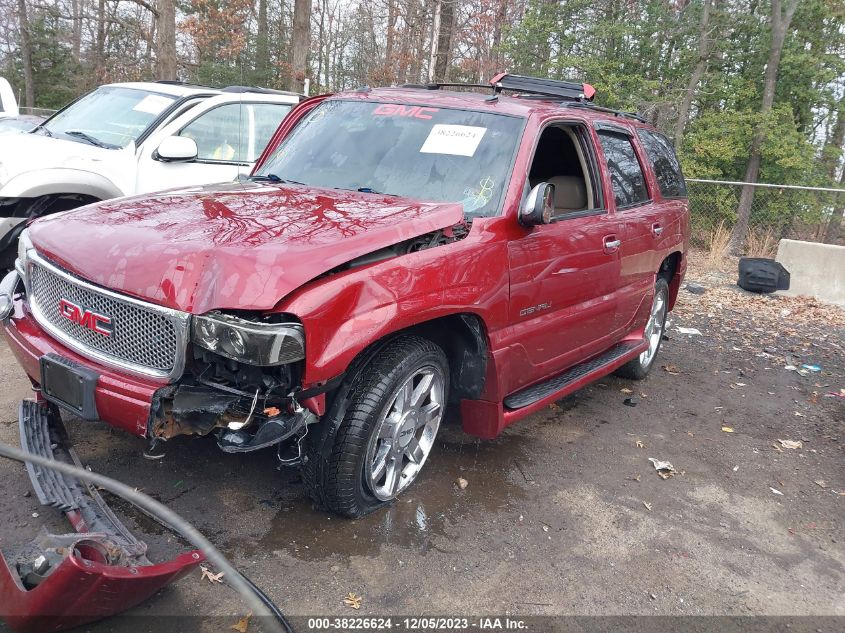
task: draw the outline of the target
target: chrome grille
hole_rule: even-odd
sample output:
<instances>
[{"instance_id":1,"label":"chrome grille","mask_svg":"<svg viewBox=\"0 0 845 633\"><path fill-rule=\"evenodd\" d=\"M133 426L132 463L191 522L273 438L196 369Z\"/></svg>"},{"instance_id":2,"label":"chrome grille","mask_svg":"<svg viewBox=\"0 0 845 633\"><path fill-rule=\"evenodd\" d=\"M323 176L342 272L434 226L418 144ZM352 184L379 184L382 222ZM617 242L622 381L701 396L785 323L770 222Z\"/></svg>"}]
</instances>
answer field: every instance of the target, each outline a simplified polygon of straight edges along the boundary
<instances>
[{"instance_id":1,"label":"chrome grille","mask_svg":"<svg viewBox=\"0 0 845 633\"><path fill-rule=\"evenodd\" d=\"M78 279L38 257L30 263L30 304L34 315L41 325L64 342L84 355L142 374L169 377L183 369L188 315L113 293ZM113 331L109 337L98 333L63 316L60 311L60 303L62 299L112 319Z\"/></svg>"}]
</instances>

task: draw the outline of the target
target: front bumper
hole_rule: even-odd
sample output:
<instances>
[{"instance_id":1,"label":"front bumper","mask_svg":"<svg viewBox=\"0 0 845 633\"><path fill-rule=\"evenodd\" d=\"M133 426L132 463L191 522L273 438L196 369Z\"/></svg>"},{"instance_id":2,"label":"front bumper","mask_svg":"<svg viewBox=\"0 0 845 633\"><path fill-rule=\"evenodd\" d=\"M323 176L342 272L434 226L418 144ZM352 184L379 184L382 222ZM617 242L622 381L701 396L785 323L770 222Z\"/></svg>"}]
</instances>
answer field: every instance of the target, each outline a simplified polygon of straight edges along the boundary
<instances>
[{"instance_id":1,"label":"front bumper","mask_svg":"<svg viewBox=\"0 0 845 633\"><path fill-rule=\"evenodd\" d=\"M35 320L24 301L15 298L12 314L3 323L3 329L10 348L34 385L40 382L40 357L52 353L82 364L96 371L99 375L95 391L95 405L100 419L110 425L140 437L147 437L151 408L156 391L168 384L163 381L120 374L110 368L78 355L45 333Z\"/></svg>"},{"instance_id":2,"label":"front bumper","mask_svg":"<svg viewBox=\"0 0 845 633\"><path fill-rule=\"evenodd\" d=\"M22 632L37 633L67 629L119 613L149 598L166 585L184 576L204 560L204 555L198 551L183 553L164 563L152 564L146 556L146 544L136 539L108 507L96 489L72 477L28 463L27 470L36 495L41 503L63 511L77 533L61 535L48 534L43 528L33 541L8 560L0 554L0 613L11 629ZM42 403L25 401L21 404L19 422L22 447L28 452L62 462L80 466L56 409Z\"/></svg>"}]
</instances>

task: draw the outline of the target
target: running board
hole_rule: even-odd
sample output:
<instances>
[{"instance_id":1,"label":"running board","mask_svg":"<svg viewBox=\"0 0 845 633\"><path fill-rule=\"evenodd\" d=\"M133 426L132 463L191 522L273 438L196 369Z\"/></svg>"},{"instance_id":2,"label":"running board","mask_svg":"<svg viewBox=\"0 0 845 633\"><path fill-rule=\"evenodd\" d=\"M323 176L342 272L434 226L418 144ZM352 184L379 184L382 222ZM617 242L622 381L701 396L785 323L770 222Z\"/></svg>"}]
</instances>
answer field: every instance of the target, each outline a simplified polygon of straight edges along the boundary
<instances>
[{"instance_id":1,"label":"running board","mask_svg":"<svg viewBox=\"0 0 845 633\"><path fill-rule=\"evenodd\" d=\"M529 406L559 391L591 374L600 375L606 366L629 354L643 343L638 341L627 341L617 345L600 355L590 360L575 366L564 372L544 382L536 384L511 394L504 399L504 404L507 409L514 410Z\"/></svg>"}]
</instances>

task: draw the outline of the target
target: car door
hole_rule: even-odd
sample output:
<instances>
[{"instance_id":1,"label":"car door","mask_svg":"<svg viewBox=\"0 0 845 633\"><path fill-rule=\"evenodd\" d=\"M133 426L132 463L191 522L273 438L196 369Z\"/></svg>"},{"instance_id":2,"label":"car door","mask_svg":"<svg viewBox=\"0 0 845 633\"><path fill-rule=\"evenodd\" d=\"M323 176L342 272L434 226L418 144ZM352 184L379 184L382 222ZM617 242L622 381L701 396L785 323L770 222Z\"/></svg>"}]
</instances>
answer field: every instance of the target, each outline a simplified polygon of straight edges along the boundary
<instances>
[{"instance_id":1,"label":"car door","mask_svg":"<svg viewBox=\"0 0 845 633\"><path fill-rule=\"evenodd\" d=\"M654 250L652 228L657 219L654 203L647 181L644 168L636 148L631 129L620 125L602 122L597 125L597 133L610 178L615 215L619 223L620 284L615 327L626 331L635 323L637 313L642 303L650 294L653 288L656 268L653 262Z\"/></svg>"},{"instance_id":2,"label":"car door","mask_svg":"<svg viewBox=\"0 0 845 633\"><path fill-rule=\"evenodd\" d=\"M532 382L557 372L601 351L613 342L619 272L619 226L604 202L602 179L593 147L594 138L584 126L575 126L579 159L589 179L590 202L585 209L564 209L557 211L552 223L527 229L508 245L510 276L510 322L525 358L523 375L516 379L514 387ZM533 163L537 162L543 140L541 135Z\"/></svg>"},{"instance_id":3,"label":"car door","mask_svg":"<svg viewBox=\"0 0 845 633\"><path fill-rule=\"evenodd\" d=\"M212 103L201 111L188 113L188 120L181 118L167 126L167 130L146 144L139 160L137 193L160 190L173 187L232 181L240 174L247 175L284 117L290 111L291 103L238 101L218 104ZM167 162L158 159L155 149L164 138L170 135L191 138L197 144L197 157L193 161Z\"/></svg>"}]
</instances>

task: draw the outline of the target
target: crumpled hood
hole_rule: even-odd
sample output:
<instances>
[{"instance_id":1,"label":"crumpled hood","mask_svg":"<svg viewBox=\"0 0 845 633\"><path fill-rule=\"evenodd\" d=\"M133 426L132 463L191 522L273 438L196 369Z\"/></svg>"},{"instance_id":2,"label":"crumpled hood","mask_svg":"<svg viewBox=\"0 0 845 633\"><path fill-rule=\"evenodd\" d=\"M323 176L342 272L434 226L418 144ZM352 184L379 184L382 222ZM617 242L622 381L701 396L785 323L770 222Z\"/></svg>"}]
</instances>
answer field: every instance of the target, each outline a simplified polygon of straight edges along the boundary
<instances>
[{"instance_id":1,"label":"crumpled hood","mask_svg":"<svg viewBox=\"0 0 845 633\"><path fill-rule=\"evenodd\" d=\"M461 204L424 203L391 196L295 186L234 183L178 190L99 203L38 220L30 227L30 236L38 252L55 263L98 285L175 309L200 314L213 309L271 309L287 294L323 273L356 258L416 236L459 223L463 217Z\"/></svg>"}]
</instances>

